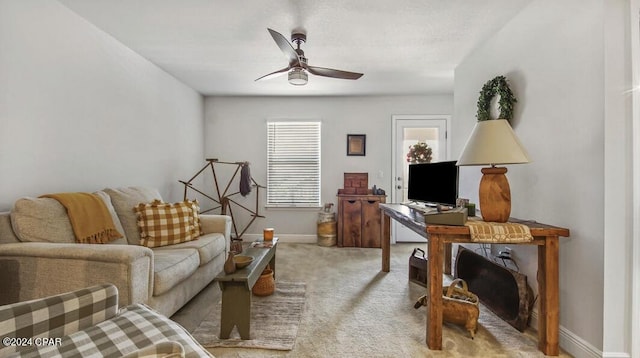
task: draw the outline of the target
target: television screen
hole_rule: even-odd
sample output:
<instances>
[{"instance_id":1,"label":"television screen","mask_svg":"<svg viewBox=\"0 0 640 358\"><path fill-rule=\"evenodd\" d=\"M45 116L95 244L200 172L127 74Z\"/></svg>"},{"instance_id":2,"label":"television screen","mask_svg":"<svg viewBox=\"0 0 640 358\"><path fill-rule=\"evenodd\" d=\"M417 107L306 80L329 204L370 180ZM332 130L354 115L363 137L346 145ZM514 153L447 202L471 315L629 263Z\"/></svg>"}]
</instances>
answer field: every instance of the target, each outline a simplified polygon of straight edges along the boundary
<instances>
[{"instance_id":1,"label":"television screen","mask_svg":"<svg viewBox=\"0 0 640 358\"><path fill-rule=\"evenodd\" d=\"M442 204L455 206L458 193L458 168L455 161L444 161L440 162L415 164L409 164L408 179L408 200L422 202L429 204Z\"/></svg>"}]
</instances>

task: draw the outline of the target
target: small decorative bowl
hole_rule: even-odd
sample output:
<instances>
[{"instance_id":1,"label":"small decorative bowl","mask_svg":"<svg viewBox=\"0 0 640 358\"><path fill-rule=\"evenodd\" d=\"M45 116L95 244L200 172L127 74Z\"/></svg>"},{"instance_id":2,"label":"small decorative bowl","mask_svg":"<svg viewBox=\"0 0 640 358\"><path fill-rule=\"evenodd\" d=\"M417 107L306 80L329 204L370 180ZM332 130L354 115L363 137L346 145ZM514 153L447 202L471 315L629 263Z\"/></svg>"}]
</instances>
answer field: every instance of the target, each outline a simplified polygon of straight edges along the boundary
<instances>
[{"instance_id":1,"label":"small decorative bowl","mask_svg":"<svg viewBox=\"0 0 640 358\"><path fill-rule=\"evenodd\" d=\"M234 257L234 261L237 269L240 269L245 267L252 263L254 259L252 256L242 255L235 255Z\"/></svg>"}]
</instances>

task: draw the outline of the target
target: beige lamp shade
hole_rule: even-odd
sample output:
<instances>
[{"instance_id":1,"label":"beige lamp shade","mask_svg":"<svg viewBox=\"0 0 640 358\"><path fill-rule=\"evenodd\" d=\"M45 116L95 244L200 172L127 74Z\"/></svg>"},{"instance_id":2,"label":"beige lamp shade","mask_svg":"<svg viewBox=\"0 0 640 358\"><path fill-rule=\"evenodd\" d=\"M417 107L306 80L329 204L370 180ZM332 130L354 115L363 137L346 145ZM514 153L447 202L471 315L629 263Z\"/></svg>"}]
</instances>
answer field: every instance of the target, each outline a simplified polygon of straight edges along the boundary
<instances>
[{"instance_id":1,"label":"beige lamp shade","mask_svg":"<svg viewBox=\"0 0 640 358\"><path fill-rule=\"evenodd\" d=\"M491 222L507 222L510 216L511 208L511 197L509 184L505 174L508 170L504 167L494 167L500 164L514 164L530 162L529 156L506 119L478 121L475 126L456 165L488 165L492 167L482 168L483 175L479 187L479 195L480 211L484 221Z\"/></svg>"},{"instance_id":2,"label":"beige lamp shade","mask_svg":"<svg viewBox=\"0 0 640 358\"><path fill-rule=\"evenodd\" d=\"M527 163L531 161L525 149L513 131L507 120L500 119L477 122L457 162L457 166L480 165L514 164Z\"/></svg>"}]
</instances>

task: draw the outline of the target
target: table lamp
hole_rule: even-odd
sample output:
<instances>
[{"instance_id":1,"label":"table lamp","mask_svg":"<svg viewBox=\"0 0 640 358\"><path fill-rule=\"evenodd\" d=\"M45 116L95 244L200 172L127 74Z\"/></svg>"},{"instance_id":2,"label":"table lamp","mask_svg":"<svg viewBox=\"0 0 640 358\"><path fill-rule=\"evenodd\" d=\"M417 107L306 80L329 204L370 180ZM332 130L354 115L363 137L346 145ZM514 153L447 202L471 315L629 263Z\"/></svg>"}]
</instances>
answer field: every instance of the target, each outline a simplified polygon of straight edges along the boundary
<instances>
[{"instance_id":1,"label":"table lamp","mask_svg":"<svg viewBox=\"0 0 640 358\"><path fill-rule=\"evenodd\" d=\"M511 208L511 198L509 184L505 174L508 170L504 167L495 167L501 164L514 164L527 163L531 161L526 151L506 119L496 119L477 122L457 162L457 166L486 165L491 167L482 168L483 175L479 186L479 202L481 214L484 221L493 222L507 222L510 216Z\"/></svg>"}]
</instances>

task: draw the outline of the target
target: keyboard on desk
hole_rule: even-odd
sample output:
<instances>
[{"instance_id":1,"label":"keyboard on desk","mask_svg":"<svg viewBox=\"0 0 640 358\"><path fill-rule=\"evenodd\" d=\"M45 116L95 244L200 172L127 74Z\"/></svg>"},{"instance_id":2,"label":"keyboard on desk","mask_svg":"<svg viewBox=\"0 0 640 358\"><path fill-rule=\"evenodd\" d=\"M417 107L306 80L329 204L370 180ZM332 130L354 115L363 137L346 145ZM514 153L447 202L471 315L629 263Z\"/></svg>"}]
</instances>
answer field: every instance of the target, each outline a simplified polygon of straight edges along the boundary
<instances>
[{"instance_id":1,"label":"keyboard on desk","mask_svg":"<svg viewBox=\"0 0 640 358\"><path fill-rule=\"evenodd\" d=\"M418 204L408 203L404 205L423 214L425 223L430 224L453 225L460 226L464 225L467 220L467 209L463 207L450 209L439 211L435 208L426 207Z\"/></svg>"},{"instance_id":2,"label":"keyboard on desk","mask_svg":"<svg viewBox=\"0 0 640 358\"><path fill-rule=\"evenodd\" d=\"M404 205L412 209L420 212L424 214L434 213L437 212L437 208L433 207L428 207L423 205L412 203L406 203L402 205Z\"/></svg>"}]
</instances>

